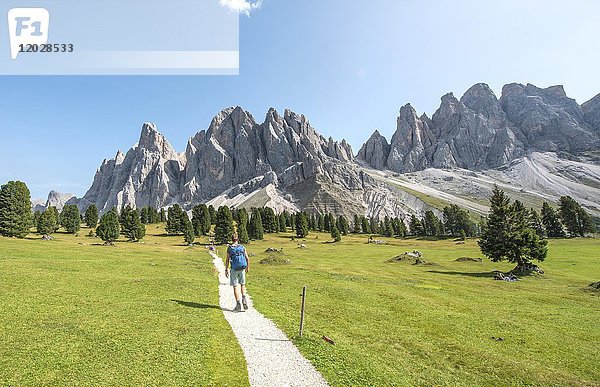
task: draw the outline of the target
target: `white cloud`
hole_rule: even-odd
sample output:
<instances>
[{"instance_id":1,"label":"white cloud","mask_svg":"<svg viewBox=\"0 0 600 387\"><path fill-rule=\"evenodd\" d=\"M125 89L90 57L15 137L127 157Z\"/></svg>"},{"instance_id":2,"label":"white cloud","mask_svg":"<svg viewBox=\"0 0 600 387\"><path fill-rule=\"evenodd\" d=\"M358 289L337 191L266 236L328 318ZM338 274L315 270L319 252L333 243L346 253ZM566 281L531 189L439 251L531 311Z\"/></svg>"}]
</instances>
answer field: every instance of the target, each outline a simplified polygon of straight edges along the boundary
<instances>
[{"instance_id":1,"label":"white cloud","mask_svg":"<svg viewBox=\"0 0 600 387\"><path fill-rule=\"evenodd\" d=\"M244 14L247 16L250 16L250 12L254 10L260 9L263 0L249 1L251 0L219 0L219 4L233 12Z\"/></svg>"}]
</instances>

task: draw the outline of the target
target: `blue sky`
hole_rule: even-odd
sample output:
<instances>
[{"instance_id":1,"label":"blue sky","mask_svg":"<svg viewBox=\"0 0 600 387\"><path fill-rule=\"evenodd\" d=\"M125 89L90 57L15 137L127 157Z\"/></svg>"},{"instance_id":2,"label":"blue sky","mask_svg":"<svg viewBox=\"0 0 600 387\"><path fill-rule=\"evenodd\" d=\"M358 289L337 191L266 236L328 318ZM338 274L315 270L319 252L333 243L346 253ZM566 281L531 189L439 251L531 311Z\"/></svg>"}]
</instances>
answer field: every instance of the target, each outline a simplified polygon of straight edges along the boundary
<instances>
[{"instance_id":1,"label":"blue sky","mask_svg":"<svg viewBox=\"0 0 600 387\"><path fill-rule=\"evenodd\" d=\"M600 2L591 0L551 1L506 0L499 2L484 1L382 0L263 0L261 8L240 16L240 76L150 77L0 77L0 182L16 179L26 181L34 197L45 197L50 189L83 195L91 183L96 169L104 158L113 157L117 149L127 150L137 141L142 122L154 121L178 151L183 151L188 138L208 125L212 117L223 108L238 104L248 109L260 122L271 105L281 111L286 108L305 114L321 134L350 141L356 153L375 128L390 138L395 129L395 121L399 107L410 101L419 112L431 113L438 107L440 96L452 90L458 97L475 82L487 82L499 96L502 85L511 82L532 83L542 87L563 83L568 94L581 104L600 92L597 74L600 63Z\"/></svg>"}]
</instances>

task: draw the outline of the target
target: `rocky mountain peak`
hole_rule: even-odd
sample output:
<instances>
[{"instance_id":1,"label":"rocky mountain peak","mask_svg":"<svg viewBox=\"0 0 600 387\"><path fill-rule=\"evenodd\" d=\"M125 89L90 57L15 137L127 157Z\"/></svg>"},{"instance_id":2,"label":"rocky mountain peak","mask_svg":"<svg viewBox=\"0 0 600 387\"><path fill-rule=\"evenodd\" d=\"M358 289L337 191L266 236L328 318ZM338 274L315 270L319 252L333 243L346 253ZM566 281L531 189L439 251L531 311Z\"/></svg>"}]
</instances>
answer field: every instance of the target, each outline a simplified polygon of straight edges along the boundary
<instances>
[{"instance_id":1,"label":"rocky mountain peak","mask_svg":"<svg viewBox=\"0 0 600 387\"><path fill-rule=\"evenodd\" d=\"M600 93L585 103L581 106L583 111L586 122L590 124L591 128L598 134L600 135Z\"/></svg>"},{"instance_id":2,"label":"rocky mountain peak","mask_svg":"<svg viewBox=\"0 0 600 387\"><path fill-rule=\"evenodd\" d=\"M378 169L383 169L387 168L387 160L389 156L390 146L385 137L381 135L379 131L376 129L373 133L360 149L357 156L358 159L364 161L372 167Z\"/></svg>"},{"instance_id":3,"label":"rocky mountain peak","mask_svg":"<svg viewBox=\"0 0 600 387\"><path fill-rule=\"evenodd\" d=\"M467 90L463 95L460 100L461 103L470 109L487 117L499 116L501 112L497 97L488 85L484 83L478 83Z\"/></svg>"}]
</instances>

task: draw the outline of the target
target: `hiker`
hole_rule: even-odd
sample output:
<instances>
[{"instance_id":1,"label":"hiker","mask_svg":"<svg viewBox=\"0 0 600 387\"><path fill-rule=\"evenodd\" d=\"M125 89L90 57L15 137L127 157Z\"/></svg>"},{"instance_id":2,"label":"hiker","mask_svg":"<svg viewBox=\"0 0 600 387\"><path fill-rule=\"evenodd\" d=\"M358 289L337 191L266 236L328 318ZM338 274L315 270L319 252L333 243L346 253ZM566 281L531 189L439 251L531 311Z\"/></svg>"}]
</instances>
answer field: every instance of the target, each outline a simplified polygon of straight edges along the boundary
<instances>
[{"instance_id":1,"label":"hiker","mask_svg":"<svg viewBox=\"0 0 600 387\"><path fill-rule=\"evenodd\" d=\"M248 272L249 258L244 246L238 243L238 236L234 234L232 237L232 244L227 247L227 256L225 266L225 276L230 279L230 284L233 288L236 304L234 311L238 312L247 310L248 308L246 293L246 273ZM231 273L229 269L231 263Z\"/></svg>"}]
</instances>

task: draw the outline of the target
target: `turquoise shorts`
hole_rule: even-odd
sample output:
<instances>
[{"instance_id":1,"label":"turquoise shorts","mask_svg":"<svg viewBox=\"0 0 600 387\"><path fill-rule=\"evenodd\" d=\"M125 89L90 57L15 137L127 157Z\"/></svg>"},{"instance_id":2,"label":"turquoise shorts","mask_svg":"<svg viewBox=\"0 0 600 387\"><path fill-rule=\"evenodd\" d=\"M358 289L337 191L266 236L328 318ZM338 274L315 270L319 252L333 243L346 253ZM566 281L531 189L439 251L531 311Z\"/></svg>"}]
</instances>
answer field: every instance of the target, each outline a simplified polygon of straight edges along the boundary
<instances>
[{"instance_id":1,"label":"turquoise shorts","mask_svg":"<svg viewBox=\"0 0 600 387\"><path fill-rule=\"evenodd\" d=\"M229 275L230 279L230 285L233 286L241 285L245 285L246 282L245 269L241 269L243 270L231 270Z\"/></svg>"}]
</instances>

